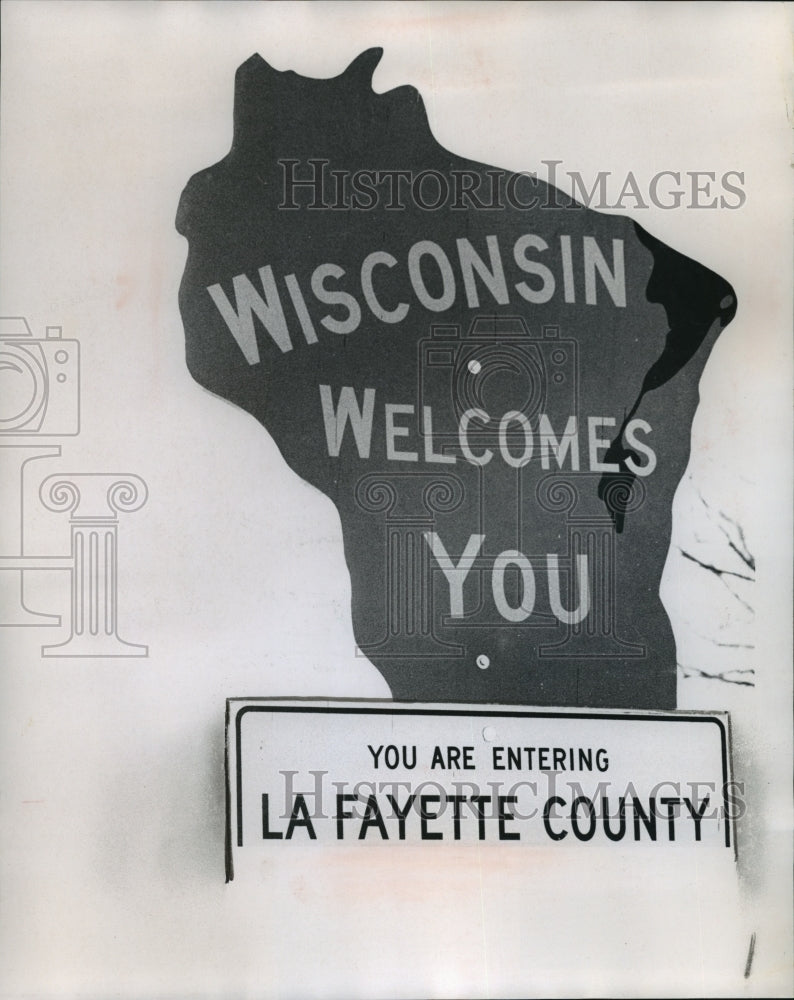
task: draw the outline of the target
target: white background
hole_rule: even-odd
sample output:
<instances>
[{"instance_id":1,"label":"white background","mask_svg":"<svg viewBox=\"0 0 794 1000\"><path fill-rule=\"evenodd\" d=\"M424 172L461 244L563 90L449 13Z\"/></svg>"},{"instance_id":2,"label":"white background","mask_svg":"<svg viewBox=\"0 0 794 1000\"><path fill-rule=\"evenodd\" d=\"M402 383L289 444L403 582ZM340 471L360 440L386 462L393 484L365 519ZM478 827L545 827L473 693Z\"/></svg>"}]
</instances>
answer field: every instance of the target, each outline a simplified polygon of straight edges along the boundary
<instances>
[{"instance_id":1,"label":"white background","mask_svg":"<svg viewBox=\"0 0 794 1000\"><path fill-rule=\"evenodd\" d=\"M150 503L120 523L120 633L151 648L148 659L42 659L40 646L66 637L55 629L0 629L2 718L2 995L8 997L604 994L787 995L791 987L791 434L790 39L785 7L775 4L464 4L10 3L2 9L2 314L26 316L38 337L50 323L81 341L83 430L38 471L133 472L147 480ZM736 288L740 312L718 341L703 377L690 468L676 498L674 539L661 591L680 645L679 707L731 710L737 776L748 788L736 873L610 855L523 861L491 851L474 872L451 852L441 864L418 851L394 869L364 870L356 853L332 870L297 862L245 884L223 885L223 709L226 696L389 696L375 667L355 656L339 521L331 502L287 471L267 433L246 414L200 389L186 373L177 291L187 247L172 223L187 178L229 151L234 70L255 51L279 68L317 77L337 75L360 51L375 44L386 50L373 82L378 92L409 82L421 90L435 137L459 155L509 168L542 171L545 158L593 179L599 170L633 171L642 184L660 170L744 170L747 199L739 210L626 209L653 234L726 277ZM710 563L739 572L716 514L708 515L700 498L741 524L757 565L756 583L714 576L680 555L681 547ZM57 555L69 551L67 520L38 510L34 481L25 496L33 549ZM37 610L69 614L66 574L36 573L28 599ZM711 673L753 669L754 688L682 675L694 667ZM757 940L751 976L743 977L752 932Z\"/></svg>"}]
</instances>

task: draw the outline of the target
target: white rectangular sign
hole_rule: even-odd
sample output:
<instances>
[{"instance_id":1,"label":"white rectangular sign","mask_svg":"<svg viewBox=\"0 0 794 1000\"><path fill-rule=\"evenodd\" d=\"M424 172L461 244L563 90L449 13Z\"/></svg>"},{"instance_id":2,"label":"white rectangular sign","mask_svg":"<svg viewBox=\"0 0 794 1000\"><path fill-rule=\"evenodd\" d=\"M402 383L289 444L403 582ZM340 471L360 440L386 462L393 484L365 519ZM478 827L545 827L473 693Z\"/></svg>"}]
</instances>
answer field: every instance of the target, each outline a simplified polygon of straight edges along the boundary
<instances>
[{"instance_id":1,"label":"white rectangular sign","mask_svg":"<svg viewBox=\"0 0 794 1000\"><path fill-rule=\"evenodd\" d=\"M724 713L632 712L404 704L375 702L230 699L227 717L227 875L233 878L235 862L244 855L289 860L291 845L358 844L363 852L420 843L440 851L446 846L496 844L588 849L630 843L685 849L734 848L732 822L742 805L731 779L728 717Z\"/></svg>"}]
</instances>

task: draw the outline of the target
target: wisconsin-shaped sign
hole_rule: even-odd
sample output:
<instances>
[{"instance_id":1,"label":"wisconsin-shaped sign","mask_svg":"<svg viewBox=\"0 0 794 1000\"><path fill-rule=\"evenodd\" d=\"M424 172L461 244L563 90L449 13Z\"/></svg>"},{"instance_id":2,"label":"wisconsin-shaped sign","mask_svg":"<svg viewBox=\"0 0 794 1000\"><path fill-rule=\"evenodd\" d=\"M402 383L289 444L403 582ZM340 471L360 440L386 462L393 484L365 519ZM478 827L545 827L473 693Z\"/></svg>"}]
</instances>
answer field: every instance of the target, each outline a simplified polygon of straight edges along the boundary
<instances>
[{"instance_id":1,"label":"wisconsin-shaped sign","mask_svg":"<svg viewBox=\"0 0 794 1000\"><path fill-rule=\"evenodd\" d=\"M630 219L597 213L533 177L462 159L438 145L430 131L420 94L408 86L377 95L370 81L382 51L373 48L334 79L318 80L276 70L254 55L237 70L232 149L222 161L192 176L181 197L176 226L190 244L180 295L189 371L199 384L250 412L271 434L289 468L331 498L339 512L352 588L352 619L357 645L384 676L398 700L670 709L676 703L676 650L658 589L670 541L672 499L688 461L699 379L715 339L737 310L733 289L723 278L658 241Z\"/></svg>"}]
</instances>

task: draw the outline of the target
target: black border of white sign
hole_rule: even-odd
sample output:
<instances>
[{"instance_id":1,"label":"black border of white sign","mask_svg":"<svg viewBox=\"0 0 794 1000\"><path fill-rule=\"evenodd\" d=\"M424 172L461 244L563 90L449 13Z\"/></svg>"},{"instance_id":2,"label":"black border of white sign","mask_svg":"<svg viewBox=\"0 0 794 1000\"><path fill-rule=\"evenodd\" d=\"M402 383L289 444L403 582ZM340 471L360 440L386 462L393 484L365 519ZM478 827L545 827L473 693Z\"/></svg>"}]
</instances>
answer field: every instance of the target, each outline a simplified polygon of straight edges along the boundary
<instances>
[{"instance_id":1,"label":"black border of white sign","mask_svg":"<svg viewBox=\"0 0 794 1000\"><path fill-rule=\"evenodd\" d=\"M384 701L229 698L226 709L226 880L234 879L234 850L243 846L243 773L242 722L247 713L280 713L326 715L429 716L448 716L473 719L494 720L499 718L528 719L602 720L609 723L646 721L680 723L713 723L718 727L722 770L721 785L725 848L736 848L733 813L729 793L732 778L730 720L727 713L669 711L665 712L602 710L528 709L495 706L483 707L396 703Z\"/></svg>"}]
</instances>

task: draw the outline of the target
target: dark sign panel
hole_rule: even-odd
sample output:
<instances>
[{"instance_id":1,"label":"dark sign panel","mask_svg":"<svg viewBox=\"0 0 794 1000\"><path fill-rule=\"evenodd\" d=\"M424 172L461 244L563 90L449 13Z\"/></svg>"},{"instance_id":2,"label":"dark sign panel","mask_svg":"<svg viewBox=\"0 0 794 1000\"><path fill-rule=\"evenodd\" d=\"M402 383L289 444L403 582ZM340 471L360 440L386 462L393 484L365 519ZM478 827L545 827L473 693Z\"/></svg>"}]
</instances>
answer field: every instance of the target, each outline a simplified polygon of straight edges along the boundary
<instances>
[{"instance_id":1,"label":"dark sign panel","mask_svg":"<svg viewBox=\"0 0 794 1000\"><path fill-rule=\"evenodd\" d=\"M410 86L376 94L369 81L382 52L372 48L334 79L318 80L276 70L255 55L237 70L232 150L222 161L192 176L181 198L176 225L190 245L180 295L189 370L200 384L250 412L270 432L290 469L331 498L339 511L352 587L352 620L359 649L382 671L396 699L671 709L676 705L676 644L658 589L670 541L672 499L687 464L700 375L718 334L736 313L736 299L728 281L665 245L627 218L597 213L533 177L465 160L439 146L429 129L421 96Z\"/></svg>"}]
</instances>

